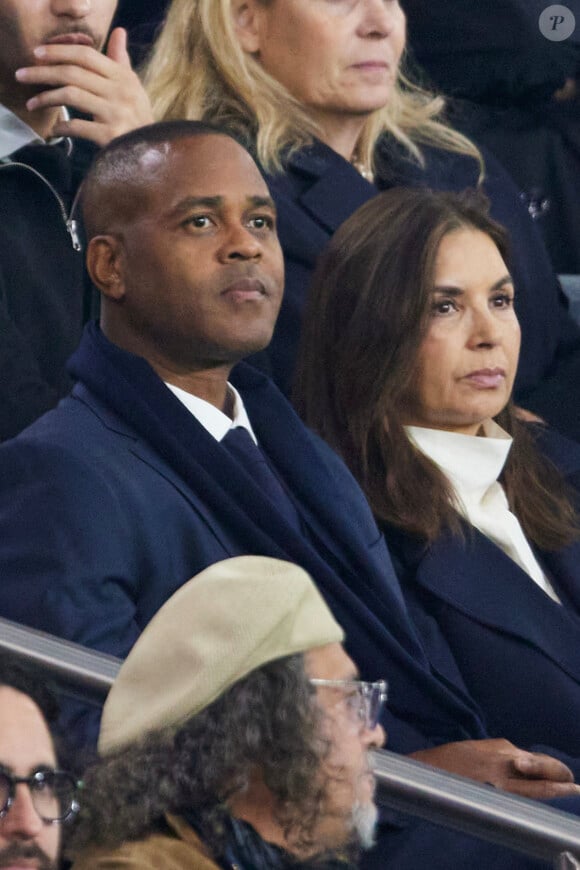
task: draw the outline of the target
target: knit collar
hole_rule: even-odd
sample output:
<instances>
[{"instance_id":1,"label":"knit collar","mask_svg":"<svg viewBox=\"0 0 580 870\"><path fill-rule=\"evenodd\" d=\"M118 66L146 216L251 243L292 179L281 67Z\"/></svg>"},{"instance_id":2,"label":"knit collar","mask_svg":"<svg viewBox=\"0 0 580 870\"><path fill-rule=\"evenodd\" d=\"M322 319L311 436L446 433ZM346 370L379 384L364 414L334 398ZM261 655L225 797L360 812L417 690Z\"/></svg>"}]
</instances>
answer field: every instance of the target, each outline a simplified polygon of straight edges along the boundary
<instances>
[{"instance_id":1,"label":"knit collar","mask_svg":"<svg viewBox=\"0 0 580 870\"><path fill-rule=\"evenodd\" d=\"M411 426L406 427L406 431L412 443L442 470L462 497L479 502L492 484L498 480L507 459L512 443L512 438L490 418L482 424L482 435L474 436L442 430Z\"/></svg>"}]
</instances>

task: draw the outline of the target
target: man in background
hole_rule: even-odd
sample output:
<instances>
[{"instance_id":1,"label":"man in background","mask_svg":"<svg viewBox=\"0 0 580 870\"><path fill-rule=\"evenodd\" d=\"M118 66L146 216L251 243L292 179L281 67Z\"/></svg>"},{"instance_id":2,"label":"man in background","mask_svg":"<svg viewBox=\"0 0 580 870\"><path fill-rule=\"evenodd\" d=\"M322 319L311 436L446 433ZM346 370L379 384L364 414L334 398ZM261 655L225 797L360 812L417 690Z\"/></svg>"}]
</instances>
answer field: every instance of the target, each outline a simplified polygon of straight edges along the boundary
<instances>
[{"instance_id":1,"label":"man in background","mask_svg":"<svg viewBox=\"0 0 580 870\"><path fill-rule=\"evenodd\" d=\"M75 348L91 307L90 283L85 276L78 211L74 208L75 193L94 150L121 133L151 121L149 102L131 65L126 48L126 32L117 27L106 42L117 0L0 0L0 237L0 441L13 436L52 406L70 390L71 383L65 371L65 362Z\"/></svg>"},{"instance_id":2,"label":"man in background","mask_svg":"<svg viewBox=\"0 0 580 870\"><path fill-rule=\"evenodd\" d=\"M385 741L378 719L386 696L386 683L361 683L354 664L342 649L343 633L308 575L296 565L264 557L244 556L217 563L187 583L164 605L141 636L125 662L106 701L99 747L104 760L87 774L87 804L77 837L85 846L74 867L81 870L120 866L128 868L230 867L279 869L289 867L350 868L361 847L372 845L377 812L373 799L374 784L368 752Z\"/></svg>"},{"instance_id":3,"label":"man in background","mask_svg":"<svg viewBox=\"0 0 580 870\"><path fill-rule=\"evenodd\" d=\"M70 773L60 770L50 729L58 711L55 699L40 679L9 654L0 652L0 868L34 868L38 870L55 870L59 865L61 824L73 818L78 810L76 780Z\"/></svg>"}]
</instances>

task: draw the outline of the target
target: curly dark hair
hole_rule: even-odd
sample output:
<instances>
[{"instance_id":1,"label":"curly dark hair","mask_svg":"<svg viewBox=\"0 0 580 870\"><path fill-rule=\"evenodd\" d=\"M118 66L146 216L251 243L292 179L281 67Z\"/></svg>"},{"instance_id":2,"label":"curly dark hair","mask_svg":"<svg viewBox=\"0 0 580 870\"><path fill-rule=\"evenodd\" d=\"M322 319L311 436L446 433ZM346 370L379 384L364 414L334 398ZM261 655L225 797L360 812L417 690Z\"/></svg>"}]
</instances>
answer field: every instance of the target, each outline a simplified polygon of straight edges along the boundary
<instances>
[{"instance_id":1,"label":"curly dark hair","mask_svg":"<svg viewBox=\"0 0 580 870\"><path fill-rule=\"evenodd\" d=\"M248 786L252 770L258 768L275 801L274 814L288 839L301 850L313 846L313 833L323 811L328 779L322 774L322 763L331 749L321 727L323 712L313 701L314 691L305 673L302 653L267 664L236 684L207 708L179 727L153 731L140 741L101 760L86 772L81 816L69 850L73 852L92 844L113 848L125 841L139 839L161 823L165 814L195 813L204 840L216 856L220 855L223 838L223 822L228 810L228 801Z\"/></svg>"}]
</instances>

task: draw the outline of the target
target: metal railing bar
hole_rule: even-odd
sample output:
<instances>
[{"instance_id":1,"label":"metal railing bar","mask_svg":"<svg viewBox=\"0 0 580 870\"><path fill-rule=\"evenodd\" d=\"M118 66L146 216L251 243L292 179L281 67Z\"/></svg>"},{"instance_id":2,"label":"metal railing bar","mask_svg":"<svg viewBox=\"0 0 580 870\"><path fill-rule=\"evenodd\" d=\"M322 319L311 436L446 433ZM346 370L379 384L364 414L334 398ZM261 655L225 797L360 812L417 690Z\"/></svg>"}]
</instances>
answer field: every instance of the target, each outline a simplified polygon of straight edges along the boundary
<instances>
[{"instance_id":1,"label":"metal railing bar","mask_svg":"<svg viewBox=\"0 0 580 870\"><path fill-rule=\"evenodd\" d=\"M394 809L502 845L531 856L554 861L565 851L580 857L580 818L540 803L515 796L445 772L385 750L373 750L372 765L377 778L380 802ZM119 659L0 618L0 650L7 650L38 667L58 682L93 700L103 701L122 663Z\"/></svg>"},{"instance_id":2,"label":"metal railing bar","mask_svg":"<svg viewBox=\"0 0 580 870\"><path fill-rule=\"evenodd\" d=\"M372 765L377 779L380 802L391 808L513 849L538 858L553 860L560 853L568 851L580 857L580 820L577 816L557 810L542 803L524 798L430 767L412 759L384 750L373 750Z\"/></svg>"},{"instance_id":3,"label":"metal railing bar","mask_svg":"<svg viewBox=\"0 0 580 870\"><path fill-rule=\"evenodd\" d=\"M40 631L35 630L4 619L0 619L0 649L9 651L36 665L59 682L64 682L104 700L115 678L122 663L118 658L91 650L77 644L62 640Z\"/></svg>"}]
</instances>

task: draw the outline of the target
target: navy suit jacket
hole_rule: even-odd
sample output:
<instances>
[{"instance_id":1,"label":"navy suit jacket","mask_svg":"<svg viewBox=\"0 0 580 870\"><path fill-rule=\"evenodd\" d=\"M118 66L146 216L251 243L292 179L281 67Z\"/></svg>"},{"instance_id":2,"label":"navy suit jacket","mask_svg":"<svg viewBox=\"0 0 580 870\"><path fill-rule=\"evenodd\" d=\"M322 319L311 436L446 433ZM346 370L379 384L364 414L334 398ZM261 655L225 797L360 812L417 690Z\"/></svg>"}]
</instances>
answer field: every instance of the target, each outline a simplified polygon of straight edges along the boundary
<instances>
[{"instance_id":1,"label":"navy suit jacket","mask_svg":"<svg viewBox=\"0 0 580 870\"><path fill-rule=\"evenodd\" d=\"M390 154L382 157L376 185L367 182L352 165L323 143L316 143L313 147L291 155L285 172L266 177L278 210L278 230L285 257L286 269L285 295L273 340L267 352L272 375L280 387L288 394L299 344L302 319L308 288L317 259L338 227L359 207L384 188L395 186L427 186L437 189L458 191L477 185L478 167L475 160L432 149L425 149L427 164L425 170ZM490 200L492 216L509 229L512 245L511 270L516 286L516 307L522 330L522 345L516 385L516 398L524 406L535 412L569 436L580 439L580 401L577 386L580 381L580 330L571 318L541 237L519 198L517 189L509 176L490 154L485 153L486 173L484 188Z\"/></svg>"},{"instance_id":2,"label":"navy suit jacket","mask_svg":"<svg viewBox=\"0 0 580 870\"><path fill-rule=\"evenodd\" d=\"M71 395L17 438L0 446L0 570L2 578L1 615L122 657L163 602L186 580L215 561L245 553L264 553L264 537L271 529L252 479L201 426L192 449L208 474L223 462L237 492L242 488L248 495L244 508L232 496L233 510L248 508L247 539L234 535L223 516L215 516L201 497L129 426L80 384ZM430 643L430 665L408 617L387 550L360 490L339 458L304 426L272 384L252 368L240 365L231 379L242 396L258 440L293 497L306 532L306 540L336 571L336 585L319 587L345 629L349 649L365 677L387 676L391 688L385 724L389 732L390 747L405 752L433 743L486 736L478 708L467 695L452 657L443 640ZM367 866L414 870L428 854L430 866L455 867L465 855L474 869L539 870L547 865L439 827L389 814ZM95 711L70 709L69 725L94 740L98 724ZM288 525L288 547L298 554L295 531ZM567 799L562 808L580 813L576 799Z\"/></svg>"},{"instance_id":3,"label":"navy suit jacket","mask_svg":"<svg viewBox=\"0 0 580 870\"><path fill-rule=\"evenodd\" d=\"M427 549L414 538L390 527L384 530L409 608L428 651L431 638L444 633L470 692L483 709L491 736L504 737L521 746L542 742L577 757L580 752L580 542L554 553L537 552L538 558L559 595L562 606L550 599L513 560L475 528L465 526L463 539L446 533ZM572 484L576 484L580 467L580 447L547 431L541 437L542 446Z\"/></svg>"},{"instance_id":4,"label":"navy suit jacket","mask_svg":"<svg viewBox=\"0 0 580 870\"><path fill-rule=\"evenodd\" d=\"M346 632L349 650L367 678L385 677L390 681L389 728L392 746L406 752L428 744L484 735L484 728L476 705L468 697L449 651L442 644L430 665L408 616L385 544L361 491L340 459L305 427L273 384L253 367L240 365L231 377L242 396L258 440L293 497L305 531L302 536L277 515L241 465L194 420L198 435L191 447L202 473L222 489L227 479L231 491L223 491L223 510L215 511L191 488L149 444L81 384L58 406L15 439L0 446L0 572L2 579L1 615L123 658L145 625L172 593L191 577L215 561L246 553L285 557L307 566L330 565L334 574L322 570L313 576ZM245 514L244 531L231 518ZM225 471L217 482L217 467Z\"/></svg>"}]
</instances>

